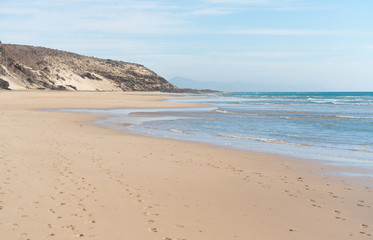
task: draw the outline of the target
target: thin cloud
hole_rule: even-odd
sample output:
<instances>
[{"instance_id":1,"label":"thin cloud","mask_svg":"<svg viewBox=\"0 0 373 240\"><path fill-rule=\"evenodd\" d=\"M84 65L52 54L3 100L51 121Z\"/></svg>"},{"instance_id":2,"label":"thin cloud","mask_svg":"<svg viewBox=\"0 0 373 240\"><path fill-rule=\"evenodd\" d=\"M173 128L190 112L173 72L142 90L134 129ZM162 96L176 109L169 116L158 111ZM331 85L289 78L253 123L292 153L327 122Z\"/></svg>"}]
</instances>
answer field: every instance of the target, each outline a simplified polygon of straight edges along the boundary
<instances>
[{"instance_id":1,"label":"thin cloud","mask_svg":"<svg viewBox=\"0 0 373 240\"><path fill-rule=\"evenodd\" d=\"M364 32L346 31L324 30L318 30L296 29L244 29L242 30L233 30L227 31L222 33L237 35L264 35L285 36L324 36L331 35L329 36L342 35L362 34L366 35L371 33Z\"/></svg>"},{"instance_id":2,"label":"thin cloud","mask_svg":"<svg viewBox=\"0 0 373 240\"><path fill-rule=\"evenodd\" d=\"M268 0L210 0L207 2L214 4L265 4L269 2Z\"/></svg>"},{"instance_id":3,"label":"thin cloud","mask_svg":"<svg viewBox=\"0 0 373 240\"><path fill-rule=\"evenodd\" d=\"M326 53L320 52L289 52L268 51L264 52L245 52L235 53L231 53L223 54L227 56L238 57L242 57L261 58L287 58L298 57L313 56L325 54Z\"/></svg>"},{"instance_id":4,"label":"thin cloud","mask_svg":"<svg viewBox=\"0 0 373 240\"><path fill-rule=\"evenodd\" d=\"M217 9L211 8L209 9L203 9L191 11L192 12L185 14L188 15L224 15L231 14L234 12L230 9Z\"/></svg>"},{"instance_id":5,"label":"thin cloud","mask_svg":"<svg viewBox=\"0 0 373 240\"><path fill-rule=\"evenodd\" d=\"M0 24L3 26L0 32L7 31L26 31L31 30L35 32L48 32L66 36L70 33L87 32L95 32L98 34L139 34L154 35L176 33L182 30L186 22L175 14L169 14L172 12L177 12L178 6L164 4L157 2L140 1L120 2L113 0L98 2L94 4L90 1L81 0L74 2L69 0L64 2L60 1L53 2L41 0L40 1L27 3L21 6L18 2L4 4L0 2L0 13L4 13L6 17L0 20ZM5 13L2 9L6 9Z\"/></svg>"},{"instance_id":6,"label":"thin cloud","mask_svg":"<svg viewBox=\"0 0 373 240\"><path fill-rule=\"evenodd\" d=\"M275 11L279 12L292 11L301 11L313 9L318 9L321 7L315 4L315 2L311 2L307 0L207 0L207 4L215 6L225 7L234 9L237 11L244 11L242 10L251 11Z\"/></svg>"}]
</instances>

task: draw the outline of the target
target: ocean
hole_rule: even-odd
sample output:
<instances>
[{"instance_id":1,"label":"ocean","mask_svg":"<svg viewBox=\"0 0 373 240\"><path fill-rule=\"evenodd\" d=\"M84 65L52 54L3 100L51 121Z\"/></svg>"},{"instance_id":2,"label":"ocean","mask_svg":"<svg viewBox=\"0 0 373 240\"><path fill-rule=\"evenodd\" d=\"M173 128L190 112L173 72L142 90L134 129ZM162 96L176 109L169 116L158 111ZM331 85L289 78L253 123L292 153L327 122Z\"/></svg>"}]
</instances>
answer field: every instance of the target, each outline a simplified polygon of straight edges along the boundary
<instances>
[{"instance_id":1,"label":"ocean","mask_svg":"<svg viewBox=\"0 0 373 240\"><path fill-rule=\"evenodd\" d=\"M373 173L373 93L367 92L292 92L282 93L221 93L201 95L184 95L194 99L189 99L168 100L170 101L200 103L211 104L209 108L159 109L122 109L100 110L85 110L89 112L110 114L114 116L95 121L100 125L142 135L178 139L213 144L236 149L272 153L304 158L323 160L327 164L348 166L362 168Z\"/></svg>"}]
</instances>

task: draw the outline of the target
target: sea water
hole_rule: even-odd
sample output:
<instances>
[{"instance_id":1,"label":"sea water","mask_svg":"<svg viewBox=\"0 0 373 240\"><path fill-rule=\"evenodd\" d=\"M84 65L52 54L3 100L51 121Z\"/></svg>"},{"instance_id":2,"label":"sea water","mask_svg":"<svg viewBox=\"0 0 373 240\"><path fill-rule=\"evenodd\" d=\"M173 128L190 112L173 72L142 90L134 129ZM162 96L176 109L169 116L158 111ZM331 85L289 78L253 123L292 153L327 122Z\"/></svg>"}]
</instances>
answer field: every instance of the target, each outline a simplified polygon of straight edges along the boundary
<instances>
[{"instance_id":1,"label":"sea water","mask_svg":"<svg viewBox=\"0 0 373 240\"><path fill-rule=\"evenodd\" d=\"M214 144L236 149L273 153L306 158L320 159L332 164L341 164L351 166L362 167L373 172L373 93L363 92L354 92L350 93L340 92L317 93L306 92L302 93L222 93L202 95L187 95L194 97L193 99L171 100L173 101L211 104L210 108L160 109L119 109L105 110L104 114L110 114L114 116L99 121L96 123L109 127L144 135L194 141Z\"/></svg>"}]
</instances>

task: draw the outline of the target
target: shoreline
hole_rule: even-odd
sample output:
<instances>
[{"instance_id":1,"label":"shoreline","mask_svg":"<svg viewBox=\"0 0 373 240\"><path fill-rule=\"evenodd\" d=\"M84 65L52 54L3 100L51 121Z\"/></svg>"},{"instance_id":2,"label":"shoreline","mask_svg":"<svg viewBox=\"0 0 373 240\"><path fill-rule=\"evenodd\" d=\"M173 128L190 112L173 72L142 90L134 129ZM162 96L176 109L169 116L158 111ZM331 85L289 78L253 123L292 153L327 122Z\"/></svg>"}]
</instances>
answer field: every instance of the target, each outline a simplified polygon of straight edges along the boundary
<instances>
[{"instance_id":1,"label":"shoreline","mask_svg":"<svg viewBox=\"0 0 373 240\"><path fill-rule=\"evenodd\" d=\"M130 93L0 92L1 118L0 163L2 167L0 171L0 234L7 239L50 239L82 238L101 239L251 239L370 239L373 233L372 218L368 211L373 207L372 189L349 181L344 177L325 175L321 173L338 168L329 166L320 166L278 155L226 149L205 144L132 135L96 126L89 122L99 115L47 112L37 111L46 107L61 108L123 108L127 107L192 106L188 104L158 102L163 97L145 96L140 93Z\"/></svg>"},{"instance_id":2,"label":"shoreline","mask_svg":"<svg viewBox=\"0 0 373 240\"><path fill-rule=\"evenodd\" d=\"M97 109L56 109L52 111L61 112L68 112L84 114L104 114L106 115L89 122L97 126L118 131L124 134L137 135L159 139L163 138L173 140L191 142L227 149L252 153L260 153L274 155L296 159L295 161L302 161L311 164L334 167L341 170L331 172L330 174L348 177L351 178L371 178L373 177L371 165L371 162L364 159L354 159L345 157L307 156L311 153L269 151L270 148L263 149L247 148L236 146L220 144L217 142L198 140L194 138L183 138L184 134L189 134L175 129L169 129L169 131L181 134L180 137L174 137L171 135L164 135L147 133L129 129L130 125L135 125L144 121L154 121L151 116L147 115L154 113L160 116L163 116L158 113L172 111L179 112L190 111L187 109L192 109L191 112L200 112L200 109L218 109L218 105L210 104L204 104L191 102L179 101L171 101L171 103L178 103L191 104L191 105L183 108L177 107L170 107L166 108L162 107L158 108L131 108L119 109L115 108ZM138 120L128 115L131 113L137 113L146 118ZM185 99L185 97L181 97L175 96L172 100ZM167 101L170 99L166 98L160 101ZM194 107L197 103L199 107ZM136 120L131 121L132 118Z\"/></svg>"}]
</instances>

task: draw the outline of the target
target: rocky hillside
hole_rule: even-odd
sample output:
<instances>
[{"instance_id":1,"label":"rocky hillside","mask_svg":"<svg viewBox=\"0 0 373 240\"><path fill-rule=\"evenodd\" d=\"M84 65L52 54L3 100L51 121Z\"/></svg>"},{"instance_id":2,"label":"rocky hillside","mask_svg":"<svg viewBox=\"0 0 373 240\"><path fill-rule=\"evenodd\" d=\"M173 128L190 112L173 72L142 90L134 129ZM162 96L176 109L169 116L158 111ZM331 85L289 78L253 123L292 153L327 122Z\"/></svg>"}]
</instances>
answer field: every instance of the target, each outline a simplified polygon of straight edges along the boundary
<instances>
[{"instance_id":1,"label":"rocky hillside","mask_svg":"<svg viewBox=\"0 0 373 240\"><path fill-rule=\"evenodd\" d=\"M80 90L91 91L150 91L179 92L178 88L174 86L152 71L141 65L119 61L89 57L67 52L40 47L6 44L0 43L0 88L7 88L16 90L29 89Z\"/></svg>"}]
</instances>

